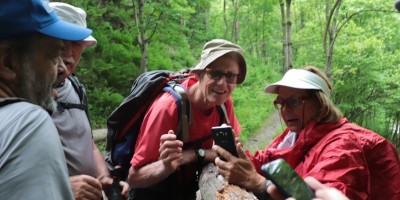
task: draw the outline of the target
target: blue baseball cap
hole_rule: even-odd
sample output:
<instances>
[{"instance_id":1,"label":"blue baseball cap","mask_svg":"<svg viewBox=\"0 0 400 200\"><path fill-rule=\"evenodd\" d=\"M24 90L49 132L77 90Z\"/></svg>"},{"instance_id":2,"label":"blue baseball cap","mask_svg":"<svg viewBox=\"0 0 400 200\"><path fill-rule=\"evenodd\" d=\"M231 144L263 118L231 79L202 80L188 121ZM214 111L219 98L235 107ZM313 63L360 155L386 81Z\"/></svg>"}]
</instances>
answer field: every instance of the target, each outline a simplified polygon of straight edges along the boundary
<instances>
[{"instance_id":1,"label":"blue baseball cap","mask_svg":"<svg viewBox=\"0 0 400 200\"><path fill-rule=\"evenodd\" d=\"M91 35L92 31L93 30L63 21L59 20L53 9L49 7L49 0L0 0L0 39L3 39L20 35L37 32L41 33L48 36L63 40L74 41L79 41L84 39Z\"/></svg>"}]
</instances>

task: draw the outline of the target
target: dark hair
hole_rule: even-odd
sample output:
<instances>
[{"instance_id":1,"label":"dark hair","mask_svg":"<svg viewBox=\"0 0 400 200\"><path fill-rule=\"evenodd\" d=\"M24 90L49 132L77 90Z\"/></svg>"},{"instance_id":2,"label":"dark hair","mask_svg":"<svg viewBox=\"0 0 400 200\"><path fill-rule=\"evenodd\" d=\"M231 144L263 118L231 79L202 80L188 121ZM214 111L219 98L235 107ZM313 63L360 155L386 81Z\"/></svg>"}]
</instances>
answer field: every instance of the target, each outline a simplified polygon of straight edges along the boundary
<instances>
[{"instance_id":1,"label":"dark hair","mask_svg":"<svg viewBox=\"0 0 400 200\"><path fill-rule=\"evenodd\" d=\"M44 35L39 33L29 33L31 34L26 34L9 38L1 40L0 39L0 44L5 44L10 46L16 53L18 57L23 58L27 58L29 57L33 54L36 44L41 41L40 39L44 37Z\"/></svg>"}]
</instances>

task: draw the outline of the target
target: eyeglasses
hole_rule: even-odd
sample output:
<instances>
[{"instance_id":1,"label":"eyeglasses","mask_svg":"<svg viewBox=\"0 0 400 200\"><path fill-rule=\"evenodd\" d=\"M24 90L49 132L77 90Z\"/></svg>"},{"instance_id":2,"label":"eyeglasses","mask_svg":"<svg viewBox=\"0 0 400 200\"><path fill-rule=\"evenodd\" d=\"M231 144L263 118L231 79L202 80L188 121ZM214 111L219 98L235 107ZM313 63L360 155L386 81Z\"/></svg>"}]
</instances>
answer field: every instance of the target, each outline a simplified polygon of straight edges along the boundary
<instances>
[{"instance_id":1,"label":"eyeglasses","mask_svg":"<svg viewBox=\"0 0 400 200\"><path fill-rule=\"evenodd\" d=\"M220 80L224 75L225 79L227 82L232 84L237 83L237 81L239 74L231 73L233 72L223 73L222 71L206 68L206 73L209 78L215 80Z\"/></svg>"},{"instance_id":2,"label":"eyeglasses","mask_svg":"<svg viewBox=\"0 0 400 200\"><path fill-rule=\"evenodd\" d=\"M278 99L280 98L275 99L273 103L274 103L275 108L281 110L282 110L286 105L288 109L293 109L297 107L300 103L304 103L304 99L305 100L310 98L310 96L306 97L302 97L292 96L287 99Z\"/></svg>"}]
</instances>

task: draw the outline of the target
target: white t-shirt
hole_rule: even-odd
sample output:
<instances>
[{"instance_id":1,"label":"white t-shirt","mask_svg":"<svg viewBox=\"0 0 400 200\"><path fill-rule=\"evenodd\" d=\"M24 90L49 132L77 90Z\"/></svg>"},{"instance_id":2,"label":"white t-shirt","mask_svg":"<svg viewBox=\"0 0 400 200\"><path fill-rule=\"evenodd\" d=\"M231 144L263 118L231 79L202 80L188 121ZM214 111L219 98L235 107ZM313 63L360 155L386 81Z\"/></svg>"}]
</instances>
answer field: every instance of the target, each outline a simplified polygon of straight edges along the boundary
<instances>
[{"instance_id":1,"label":"white t-shirt","mask_svg":"<svg viewBox=\"0 0 400 200\"><path fill-rule=\"evenodd\" d=\"M289 132L285 137L283 141L277 146L277 149L280 149L292 147L295 143L297 139L297 133L290 131Z\"/></svg>"}]
</instances>

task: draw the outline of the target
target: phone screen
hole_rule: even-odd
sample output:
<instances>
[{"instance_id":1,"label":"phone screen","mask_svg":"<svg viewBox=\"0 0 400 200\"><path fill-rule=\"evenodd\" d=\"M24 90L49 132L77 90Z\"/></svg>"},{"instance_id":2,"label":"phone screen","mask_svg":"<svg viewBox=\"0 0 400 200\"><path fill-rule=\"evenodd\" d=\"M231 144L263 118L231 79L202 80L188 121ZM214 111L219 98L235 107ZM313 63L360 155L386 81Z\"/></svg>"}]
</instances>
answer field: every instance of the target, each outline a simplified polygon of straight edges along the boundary
<instances>
[{"instance_id":1,"label":"phone screen","mask_svg":"<svg viewBox=\"0 0 400 200\"><path fill-rule=\"evenodd\" d=\"M236 150L236 146L235 144L233 132L231 126L219 126L215 127L212 127L212 135L216 145L217 145L223 148L229 152L233 155L237 157L238 157L238 154Z\"/></svg>"},{"instance_id":2,"label":"phone screen","mask_svg":"<svg viewBox=\"0 0 400 200\"><path fill-rule=\"evenodd\" d=\"M293 197L298 200L307 199L311 199L315 197L314 191L310 188L296 172L292 169L290 165L287 164L285 160L281 159L277 159L266 164L262 165L261 169L267 179L272 181L278 189L286 198Z\"/></svg>"}]
</instances>

